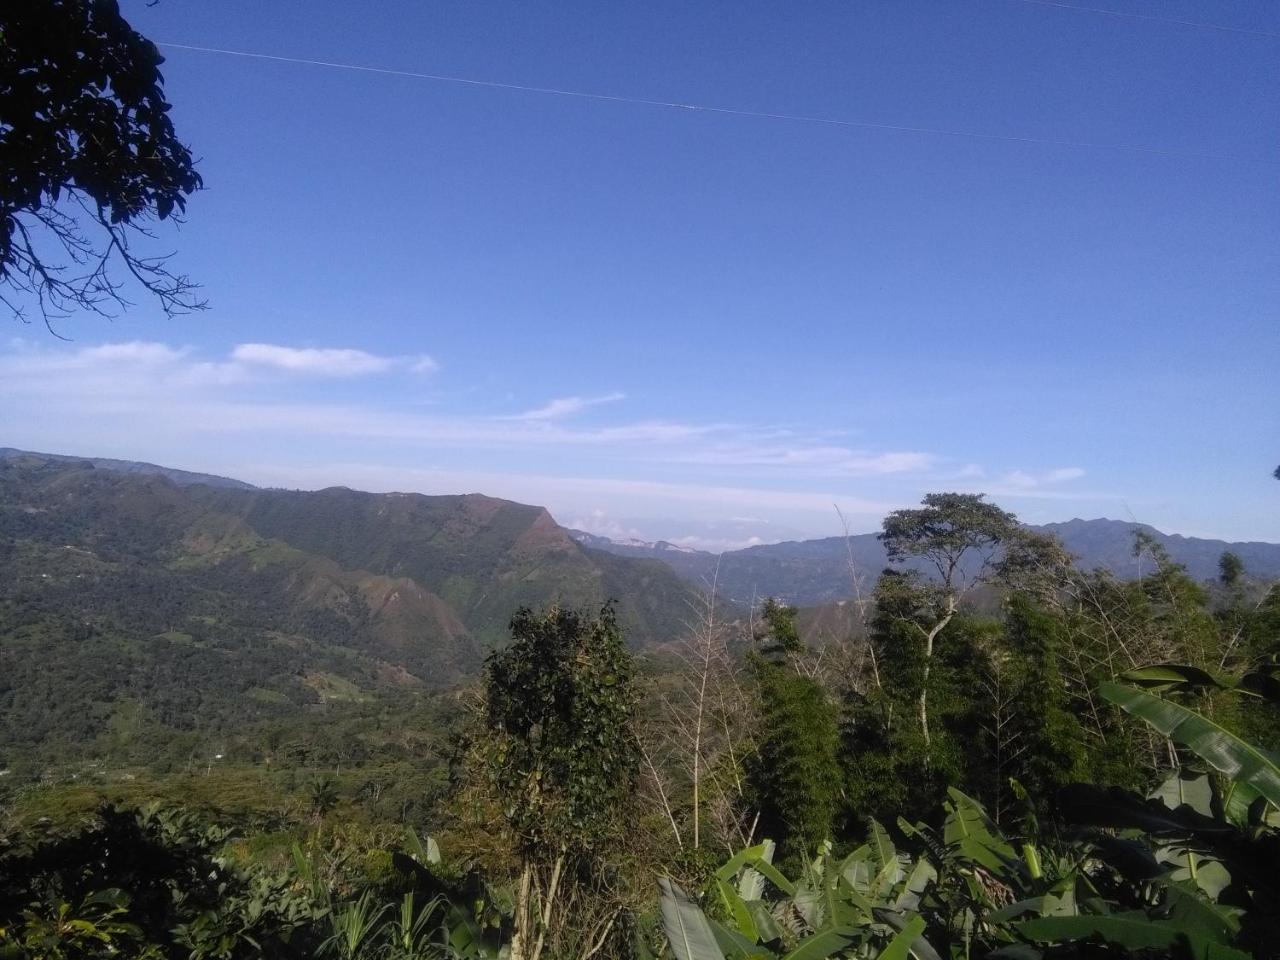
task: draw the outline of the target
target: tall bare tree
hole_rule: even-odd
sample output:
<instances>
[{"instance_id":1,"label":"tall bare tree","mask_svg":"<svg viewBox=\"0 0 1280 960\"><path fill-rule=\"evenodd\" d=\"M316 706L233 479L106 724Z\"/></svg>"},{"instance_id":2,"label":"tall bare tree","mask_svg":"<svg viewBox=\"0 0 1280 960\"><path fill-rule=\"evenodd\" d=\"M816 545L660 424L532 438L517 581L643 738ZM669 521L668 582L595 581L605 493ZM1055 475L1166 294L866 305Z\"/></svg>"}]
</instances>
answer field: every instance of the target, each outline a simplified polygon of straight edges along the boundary
<instances>
[{"instance_id":1,"label":"tall bare tree","mask_svg":"<svg viewBox=\"0 0 1280 960\"><path fill-rule=\"evenodd\" d=\"M684 636L669 652L678 669L654 690L658 708L641 735L642 766L654 801L660 808L678 846L697 850L711 841L724 850L748 843L752 832L752 818L746 808L747 793L743 769L753 733L754 712L739 662L730 648L733 625L722 620L715 577L696 601Z\"/></svg>"}]
</instances>

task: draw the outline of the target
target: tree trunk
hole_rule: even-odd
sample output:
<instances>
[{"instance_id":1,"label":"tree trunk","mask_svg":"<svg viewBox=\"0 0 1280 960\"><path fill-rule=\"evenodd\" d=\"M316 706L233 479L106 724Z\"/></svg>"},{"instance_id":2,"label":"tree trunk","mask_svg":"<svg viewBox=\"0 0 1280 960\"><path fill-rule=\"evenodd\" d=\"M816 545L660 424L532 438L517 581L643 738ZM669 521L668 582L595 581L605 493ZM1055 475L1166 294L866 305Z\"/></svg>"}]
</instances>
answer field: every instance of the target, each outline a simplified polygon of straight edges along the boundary
<instances>
[{"instance_id":1,"label":"tree trunk","mask_svg":"<svg viewBox=\"0 0 1280 960\"><path fill-rule=\"evenodd\" d=\"M921 688L918 701L920 724L926 746L931 745L928 721L928 710L927 705L928 683L935 640L950 622L956 611L956 603L954 594L948 594L945 614L925 635L925 657Z\"/></svg>"},{"instance_id":2,"label":"tree trunk","mask_svg":"<svg viewBox=\"0 0 1280 960\"><path fill-rule=\"evenodd\" d=\"M554 862L552 873L542 907L540 919L540 926L535 946L528 960L539 960L543 950L547 930L549 929L555 900L562 874L565 857L563 848Z\"/></svg>"},{"instance_id":3,"label":"tree trunk","mask_svg":"<svg viewBox=\"0 0 1280 960\"><path fill-rule=\"evenodd\" d=\"M530 893L532 878L532 866L526 857L523 861L520 879L517 888L514 921L514 927L510 944L510 960L527 960L527 942L530 913Z\"/></svg>"}]
</instances>

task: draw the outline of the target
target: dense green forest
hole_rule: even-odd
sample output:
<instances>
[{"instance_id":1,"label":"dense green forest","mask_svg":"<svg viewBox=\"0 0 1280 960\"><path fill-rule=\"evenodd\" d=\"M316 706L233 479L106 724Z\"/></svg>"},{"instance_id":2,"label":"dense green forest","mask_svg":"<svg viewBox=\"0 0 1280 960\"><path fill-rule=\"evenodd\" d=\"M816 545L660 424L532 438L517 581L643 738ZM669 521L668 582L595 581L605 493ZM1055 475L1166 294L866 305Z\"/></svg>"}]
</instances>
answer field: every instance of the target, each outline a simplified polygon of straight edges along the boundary
<instances>
[{"instance_id":1,"label":"dense green forest","mask_svg":"<svg viewBox=\"0 0 1280 960\"><path fill-rule=\"evenodd\" d=\"M177 579L128 584L129 559L175 541L57 519L61 566L11 533L5 561L68 585L6 608L6 637L29 637L31 649L59 652L19 679L25 690L77 669L86 697L49 706L7 721L93 743L118 735L137 755L135 768L82 767L72 779L19 763L2 779L0 949L15 957L508 956L516 958L667 955L682 960L759 957L1277 956L1276 885L1266 866L1279 845L1280 593L1252 578L1237 556L1223 555L1217 579L1198 583L1149 539L1134 542L1150 573L1137 581L1079 569L1060 545L976 495L938 494L886 518L881 538L893 564L852 608L843 636L807 643L797 610L773 599L742 615L705 594L668 642L634 645L613 605L521 608L472 680L361 697L336 680L267 686L260 676L298 676L293 658L354 657L349 617L331 637L277 603L279 646L228 629L237 614L210 597L272 607L271 591L214 590L208 569L187 581L187 554L166 568ZM235 714L250 681L259 738L210 755L206 739L177 737L184 700L197 688ZM86 710L110 684L136 692L148 713L127 738L122 716ZM94 632L92 610L146 633L148 672L129 678L129 630ZM310 689L306 709L272 720L270 689L285 699ZM27 512L8 529L27 533L55 520ZM218 672L227 690L183 681L185 675ZM61 636L47 632L56 611L66 614ZM177 509L172 532L191 529Z\"/></svg>"},{"instance_id":2,"label":"dense green forest","mask_svg":"<svg viewBox=\"0 0 1280 960\"><path fill-rule=\"evenodd\" d=\"M374 756L393 762L421 752L419 715L432 715L443 693L477 670L486 651L502 640L512 610L558 598L568 605L598 605L610 596L628 598L618 608L634 644L675 636L691 589L657 561L634 561L580 548L539 508L483 497L380 496L339 489L308 493L186 484L34 456L0 460L0 759L17 778L86 776L103 766L132 774L203 767L217 754L226 765L344 766Z\"/></svg>"}]
</instances>

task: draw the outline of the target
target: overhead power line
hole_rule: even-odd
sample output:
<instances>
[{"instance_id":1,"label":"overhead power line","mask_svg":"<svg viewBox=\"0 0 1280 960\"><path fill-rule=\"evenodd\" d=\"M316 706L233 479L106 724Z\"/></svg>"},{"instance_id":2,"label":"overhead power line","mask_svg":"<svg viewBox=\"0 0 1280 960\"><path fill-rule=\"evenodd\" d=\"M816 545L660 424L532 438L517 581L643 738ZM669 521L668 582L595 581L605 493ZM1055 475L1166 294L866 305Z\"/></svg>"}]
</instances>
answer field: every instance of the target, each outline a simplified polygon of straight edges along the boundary
<instances>
[{"instance_id":1,"label":"overhead power line","mask_svg":"<svg viewBox=\"0 0 1280 960\"><path fill-rule=\"evenodd\" d=\"M1280 33L1257 30L1212 23L1106 9L1082 6L1060 0L1009 0L1030 5L1055 8L1127 19L1188 27L1274 39L1280 39Z\"/></svg>"},{"instance_id":2,"label":"overhead power line","mask_svg":"<svg viewBox=\"0 0 1280 960\"><path fill-rule=\"evenodd\" d=\"M485 88L621 104L673 109L736 117L954 138L1082 149L1099 149L1175 158L1251 163L1280 166L1280 159L1239 156L1148 147L1139 145L997 134L962 130L730 108L717 106L545 87L322 60L167 42L160 42L158 47L292 64L314 66Z\"/></svg>"}]
</instances>

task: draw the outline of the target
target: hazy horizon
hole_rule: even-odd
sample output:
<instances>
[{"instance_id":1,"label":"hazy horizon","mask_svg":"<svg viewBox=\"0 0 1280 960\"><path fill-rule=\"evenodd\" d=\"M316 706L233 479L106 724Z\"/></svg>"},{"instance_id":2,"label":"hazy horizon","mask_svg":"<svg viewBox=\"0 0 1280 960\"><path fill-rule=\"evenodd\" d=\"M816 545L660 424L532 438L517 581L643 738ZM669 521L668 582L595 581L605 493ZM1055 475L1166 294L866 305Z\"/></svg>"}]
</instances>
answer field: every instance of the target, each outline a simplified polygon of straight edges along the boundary
<instances>
[{"instance_id":1,"label":"hazy horizon","mask_svg":"<svg viewBox=\"0 0 1280 960\"><path fill-rule=\"evenodd\" d=\"M851 523L837 502L831 505L831 528L787 526L756 516L728 516L720 520L692 517L636 516L613 516L599 509L585 511L575 508L570 499L557 506L559 480L550 480L551 500L543 501L516 494L498 493L491 489L447 488L448 477L438 478L443 487L423 483L422 487L365 485L339 480L306 484L251 479L252 466L241 472L116 456L94 451L23 448L0 442L0 448L8 447L32 453L95 459L118 459L247 482L268 489L313 491L336 486L373 493L418 493L426 495L453 495L478 494L546 508L560 526L619 541L668 542L678 547L711 552L722 552L782 542L876 533L880 530L879 520L864 527ZM1147 524L1137 517L1083 516L1079 514L1042 520L1019 519L1035 524L1065 523L1074 520L1098 520ZM1158 528L1162 533L1231 542L1271 542L1259 537L1233 538ZM905 500L899 506L913 505Z\"/></svg>"}]
</instances>

